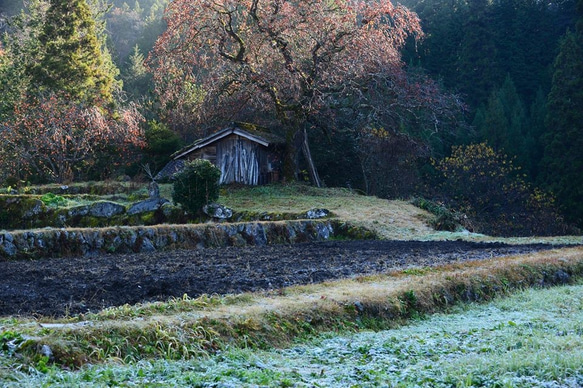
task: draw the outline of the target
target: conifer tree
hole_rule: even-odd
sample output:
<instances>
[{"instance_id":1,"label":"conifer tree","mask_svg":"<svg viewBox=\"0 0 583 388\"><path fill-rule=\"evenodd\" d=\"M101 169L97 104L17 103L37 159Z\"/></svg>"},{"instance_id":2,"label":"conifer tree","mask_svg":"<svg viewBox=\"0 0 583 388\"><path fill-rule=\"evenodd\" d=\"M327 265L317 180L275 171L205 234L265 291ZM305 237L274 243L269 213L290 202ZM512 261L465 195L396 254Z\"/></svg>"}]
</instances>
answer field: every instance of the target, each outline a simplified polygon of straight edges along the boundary
<instances>
[{"instance_id":1,"label":"conifer tree","mask_svg":"<svg viewBox=\"0 0 583 388\"><path fill-rule=\"evenodd\" d=\"M529 114L528 139L526 139L529 165L525 166L529 175L532 179L532 182L540 183L540 164L544 154L544 145L543 136L547 130L546 123L546 117L548 113L547 104L547 96L540 87L536 94L533 102L530 107Z\"/></svg>"},{"instance_id":2,"label":"conifer tree","mask_svg":"<svg viewBox=\"0 0 583 388\"><path fill-rule=\"evenodd\" d=\"M547 122L549 131L545 137L546 146L543 163L546 183L551 190L555 193L568 219L583 227L583 74L583 0L578 0L578 7L579 19L575 32L568 31L560 45L560 50L555 61L552 88L548 98L548 111Z\"/></svg>"},{"instance_id":3,"label":"conifer tree","mask_svg":"<svg viewBox=\"0 0 583 388\"><path fill-rule=\"evenodd\" d=\"M526 146L528 120L523 102L518 94L512 78L508 75L505 81L501 87L493 91L489 96L487 106L480 108L474 121L477 130L480 134L483 141L487 141L490 146L497 152L504 152L519 158L519 165L522 166L528 165Z\"/></svg>"},{"instance_id":4,"label":"conifer tree","mask_svg":"<svg viewBox=\"0 0 583 388\"><path fill-rule=\"evenodd\" d=\"M125 70L123 73L124 89L134 100L138 100L147 96L150 88L152 88L152 78L145 64L145 58L137 45L133 48L133 53L129 56Z\"/></svg>"},{"instance_id":5,"label":"conifer tree","mask_svg":"<svg viewBox=\"0 0 583 388\"><path fill-rule=\"evenodd\" d=\"M96 20L97 3L89 3L85 0L50 0L38 39L42 49L37 63L31 64L27 70L31 77L31 82L41 90L64 91L77 100L93 104L102 101L110 104L113 100L113 93L120 88L120 83L116 79L119 73L112 61L111 56L104 43L103 24Z\"/></svg>"}]
</instances>

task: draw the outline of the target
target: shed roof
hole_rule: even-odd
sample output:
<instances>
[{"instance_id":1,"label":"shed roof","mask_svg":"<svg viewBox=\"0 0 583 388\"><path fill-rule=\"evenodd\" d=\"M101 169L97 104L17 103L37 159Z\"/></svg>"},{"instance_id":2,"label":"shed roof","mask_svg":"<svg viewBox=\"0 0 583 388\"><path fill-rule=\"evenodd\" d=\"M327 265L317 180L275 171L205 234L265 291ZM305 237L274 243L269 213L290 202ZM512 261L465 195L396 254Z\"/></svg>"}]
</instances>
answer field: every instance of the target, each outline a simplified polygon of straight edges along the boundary
<instances>
[{"instance_id":1,"label":"shed roof","mask_svg":"<svg viewBox=\"0 0 583 388\"><path fill-rule=\"evenodd\" d=\"M174 153L171 157L175 160L181 158L190 153L205 147L226 137L235 134L242 137L266 147L267 147L271 144L279 144L284 143L280 138L273 134L261 131L257 129L258 127L251 124L235 122L230 125L230 126L201 139L199 139L190 145Z\"/></svg>"}]
</instances>

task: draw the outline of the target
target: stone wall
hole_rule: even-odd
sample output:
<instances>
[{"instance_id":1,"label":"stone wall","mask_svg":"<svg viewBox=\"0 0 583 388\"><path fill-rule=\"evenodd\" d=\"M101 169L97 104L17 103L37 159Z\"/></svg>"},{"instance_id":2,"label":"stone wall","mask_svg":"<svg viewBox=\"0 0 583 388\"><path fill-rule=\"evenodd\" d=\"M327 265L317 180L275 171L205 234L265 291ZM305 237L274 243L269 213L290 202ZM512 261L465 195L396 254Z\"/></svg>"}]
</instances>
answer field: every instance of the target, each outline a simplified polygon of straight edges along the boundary
<instances>
[{"instance_id":1,"label":"stone wall","mask_svg":"<svg viewBox=\"0 0 583 388\"><path fill-rule=\"evenodd\" d=\"M29 258L33 259L45 257L87 256L110 253L147 252L167 249L196 248L293 243L326 240L333 237L342 238L375 238L375 234L367 230L334 220L303 220L297 221L234 223L213 223L190 225L167 225L99 228L64 228L60 229L50 228L21 231L0 231L0 260Z\"/></svg>"}]
</instances>

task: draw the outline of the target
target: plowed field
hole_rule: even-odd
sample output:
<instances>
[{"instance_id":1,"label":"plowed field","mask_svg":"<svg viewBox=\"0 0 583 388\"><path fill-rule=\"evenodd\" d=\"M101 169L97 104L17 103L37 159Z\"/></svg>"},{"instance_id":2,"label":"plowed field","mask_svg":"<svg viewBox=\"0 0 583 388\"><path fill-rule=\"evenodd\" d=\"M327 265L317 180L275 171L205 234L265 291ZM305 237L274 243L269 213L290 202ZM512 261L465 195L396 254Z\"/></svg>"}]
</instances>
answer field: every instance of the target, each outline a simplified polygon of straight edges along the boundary
<instances>
[{"instance_id":1,"label":"plowed field","mask_svg":"<svg viewBox=\"0 0 583 388\"><path fill-rule=\"evenodd\" d=\"M384 272L411 267L422 267L523 253L554 248L550 245L508 245L497 243L473 243L458 241L436 242L402 241L328 241L330 242L255 247L187 250L149 253L70 258L49 258L27 261L0 261L0 316L14 315L33 316L58 316L97 311L105 307L141 302L162 300L187 294L192 297L204 294L225 294L274 289L292 285L313 283L334 279Z\"/></svg>"}]
</instances>

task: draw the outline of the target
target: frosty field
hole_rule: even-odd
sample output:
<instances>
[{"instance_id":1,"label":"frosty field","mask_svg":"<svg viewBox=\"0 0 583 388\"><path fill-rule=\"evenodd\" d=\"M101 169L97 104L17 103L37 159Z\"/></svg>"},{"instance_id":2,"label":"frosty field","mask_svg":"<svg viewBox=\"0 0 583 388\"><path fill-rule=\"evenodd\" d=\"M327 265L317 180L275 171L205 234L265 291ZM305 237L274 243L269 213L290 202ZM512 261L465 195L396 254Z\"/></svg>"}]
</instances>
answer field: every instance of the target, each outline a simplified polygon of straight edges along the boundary
<instances>
[{"instance_id":1,"label":"frosty field","mask_svg":"<svg viewBox=\"0 0 583 388\"><path fill-rule=\"evenodd\" d=\"M84 386L89 387L112 386L168 387L181 386L210 387L436 387L576 387L583 385L583 284L546 289L530 289L485 305L470 304L456 307L448 314L439 314L413 321L408 325L396 329L377 332L363 332L354 334L330 333L285 349L266 351L230 349L206 359L187 361L147 361L126 365L109 364L86 367L76 373L49 367L45 373L13 375L14 381L2 381L7 387L36 386Z\"/></svg>"}]
</instances>

